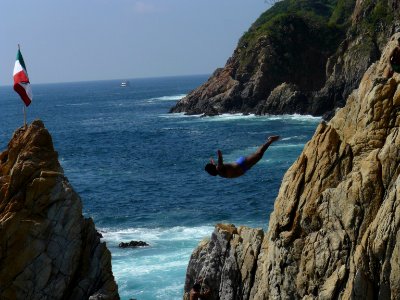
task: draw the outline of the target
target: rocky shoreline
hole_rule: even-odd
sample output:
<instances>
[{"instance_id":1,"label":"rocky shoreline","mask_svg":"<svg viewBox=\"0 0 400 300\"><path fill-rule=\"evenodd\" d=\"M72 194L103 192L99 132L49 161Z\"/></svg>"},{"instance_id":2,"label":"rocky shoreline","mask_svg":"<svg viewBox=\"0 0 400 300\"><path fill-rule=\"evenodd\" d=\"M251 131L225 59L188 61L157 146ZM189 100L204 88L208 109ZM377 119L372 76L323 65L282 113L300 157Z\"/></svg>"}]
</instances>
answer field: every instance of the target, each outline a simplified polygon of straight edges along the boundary
<instances>
[{"instance_id":1,"label":"rocky shoreline","mask_svg":"<svg viewBox=\"0 0 400 300\"><path fill-rule=\"evenodd\" d=\"M240 40L236 49L223 68L216 70L206 83L191 92L170 109L172 113L183 112L187 114L203 114L211 116L226 113L285 114L309 114L330 119L338 108L343 107L348 96L359 84L364 73L371 64L378 60L387 41L400 27L399 0L392 0L387 2L375 1L333 1L332 7L325 3L323 7L314 1L296 1L284 0L277 3L260 17Z\"/></svg>"},{"instance_id":2,"label":"rocky shoreline","mask_svg":"<svg viewBox=\"0 0 400 300\"><path fill-rule=\"evenodd\" d=\"M400 37L400 32L391 38L378 62L373 64L365 73L358 88L351 93L345 106L337 112L330 122L321 122L313 137L306 145L302 153L285 175L270 219L268 232L244 227L237 228L232 225L217 225L211 239L204 240L192 254L187 270L184 299L187 299L192 283L202 277L213 293L209 299L400 299L400 105L400 74L396 73L388 79L383 76L388 64L390 53Z\"/></svg>"},{"instance_id":3,"label":"rocky shoreline","mask_svg":"<svg viewBox=\"0 0 400 300\"><path fill-rule=\"evenodd\" d=\"M400 299L400 73L388 78L383 76L391 51L400 37L400 33L390 36L400 28L400 1L344 1L350 13L332 21L337 28L328 33L337 34L332 47L318 48L320 35L327 29L301 15L289 16L278 20L282 45L274 35L261 35L254 41L243 39L223 69L217 69L208 81L179 102L171 111L192 114L248 113L271 114L295 113L318 115L326 114L328 121L321 123L299 157L284 176L267 231L229 224L217 224L211 238L202 241L194 251L188 265L184 290L186 300L194 282L202 277L212 292L211 299ZM42 121L37 120L28 126L17 130L0 158L0 299L119 299L118 290L111 268L111 255L91 219L82 217L82 201L65 176L51 138ZM120 246L146 246L145 242L133 241ZM278 3L278 8L293 2L285 0ZM259 29L260 23L256 22L249 33Z\"/></svg>"}]
</instances>

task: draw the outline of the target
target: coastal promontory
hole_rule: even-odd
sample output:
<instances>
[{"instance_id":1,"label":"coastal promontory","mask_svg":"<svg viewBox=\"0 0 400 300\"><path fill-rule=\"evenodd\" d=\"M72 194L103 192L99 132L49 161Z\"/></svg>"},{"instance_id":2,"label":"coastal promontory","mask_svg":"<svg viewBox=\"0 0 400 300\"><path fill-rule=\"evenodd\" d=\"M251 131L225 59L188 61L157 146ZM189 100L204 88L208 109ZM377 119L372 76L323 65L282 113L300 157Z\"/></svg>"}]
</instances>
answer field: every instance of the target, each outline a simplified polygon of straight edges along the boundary
<instances>
[{"instance_id":1,"label":"coastal promontory","mask_svg":"<svg viewBox=\"0 0 400 300\"><path fill-rule=\"evenodd\" d=\"M0 154L0 299L69 299L73 300L82 299L119 299L117 285L114 279L111 267L111 255L105 244L101 242L92 219L82 217L82 201L66 178L58 160L58 154L54 149L51 136L44 126L42 121L37 120L28 126L16 130L6 150Z\"/></svg>"},{"instance_id":2,"label":"coastal promontory","mask_svg":"<svg viewBox=\"0 0 400 300\"><path fill-rule=\"evenodd\" d=\"M364 74L359 85L349 96L346 103L329 122L323 122L318 126L312 139L306 144L302 153L285 174L270 218L267 232L230 225L217 225L211 239L204 240L193 253L188 267L185 289L187 294L193 283L200 278L204 278L204 287L209 287L212 293L211 299L400 299L400 73L389 77L385 76L390 54L400 38L399 33L391 37L383 50L379 61L372 64Z\"/></svg>"},{"instance_id":3,"label":"coastal promontory","mask_svg":"<svg viewBox=\"0 0 400 300\"><path fill-rule=\"evenodd\" d=\"M332 117L336 109L343 107L348 96L359 84L363 75L372 62L378 60L389 37L400 29L400 2L396 0L363 1L347 0L318 1L312 0L284 0L277 2L257 19L245 34L241 37L235 50L223 68L217 69L205 83L191 92L172 108L170 112L183 112L187 114L196 114L215 115L223 113L289 114L299 114L324 115L327 120Z\"/></svg>"}]
</instances>

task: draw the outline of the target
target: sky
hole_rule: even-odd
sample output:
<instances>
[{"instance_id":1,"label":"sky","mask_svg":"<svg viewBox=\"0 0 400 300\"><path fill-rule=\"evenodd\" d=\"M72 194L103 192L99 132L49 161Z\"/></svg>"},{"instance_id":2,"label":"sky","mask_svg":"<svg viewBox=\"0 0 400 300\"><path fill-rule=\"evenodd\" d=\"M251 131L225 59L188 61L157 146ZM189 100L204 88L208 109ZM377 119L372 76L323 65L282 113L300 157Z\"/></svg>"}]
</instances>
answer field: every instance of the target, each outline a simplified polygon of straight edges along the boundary
<instances>
[{"instance_id":1,"label":"sky","mask_svg":"<svg viewBox=\"0 0 400 300\"><path fill-rule=\"evenodd\" d=\"M219 67L223 67L233 52L239 39L242 35L269 5L265 0L34 0L1 0L0 13L0 85L12 85L12 72L19 43L26 64L31 83L44 83L137 78L205 74L209 74Z\"/></svg>"}]
</instances>

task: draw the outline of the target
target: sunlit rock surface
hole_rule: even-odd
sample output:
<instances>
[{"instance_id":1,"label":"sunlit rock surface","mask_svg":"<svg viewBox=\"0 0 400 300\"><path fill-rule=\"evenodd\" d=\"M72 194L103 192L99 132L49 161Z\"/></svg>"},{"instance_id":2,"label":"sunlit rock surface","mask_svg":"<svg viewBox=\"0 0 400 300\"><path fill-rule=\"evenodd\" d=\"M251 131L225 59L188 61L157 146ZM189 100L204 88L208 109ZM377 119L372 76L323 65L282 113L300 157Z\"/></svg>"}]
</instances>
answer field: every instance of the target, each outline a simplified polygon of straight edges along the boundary
<instances>
[{"instance_id":1,"label":"sunlit rock surface","mask_svg":"<svg viewBox=\"0 0 400 300\"><path fill-rule=\"evenodd\" d=\"M239 278L241 273L231 274L228 280L224 279L221 271L226 265L226 260L220 260L218 267L214 265L215 273L206 277L203 271L208 261L217 261L223 251L215 252L210 251L210 244L200 245L193 255L189 264L186 283L202 275L208 280L219 280L218 287L212 287L216 299L400 299L400 131L400 74L395 73L390 79L383 76L391 51L400 37L400 33L392 37L384 50L380 61L373 63L364 75L358 88L350 95L344 108L340 109L329 123L321 123L297 160L285 174L270 220L268 231L263 240L255 271L249 281L252 285L249 297L226 292L220 287L231 283L231 278ZM230 238L221 235L223 245L230 243ZM239 253L229 253L233 257L240 257Z\"/></svg>"},{"instance_id":2,"label":"sunlit rock surface","mask_svg":"<svg viewBox=\"0 0 400 300\"><path fill-rule=\"evenodd\" d=\"M0 299L119 299L117 287L111 269L111 255L105 244L100 241L92 220L83 218L81 200L64 175L52 143L52 138L41 121L34 121L29 127L18 129L14 134L6 150L0 154Z\"/></svg>"}]
</instances>

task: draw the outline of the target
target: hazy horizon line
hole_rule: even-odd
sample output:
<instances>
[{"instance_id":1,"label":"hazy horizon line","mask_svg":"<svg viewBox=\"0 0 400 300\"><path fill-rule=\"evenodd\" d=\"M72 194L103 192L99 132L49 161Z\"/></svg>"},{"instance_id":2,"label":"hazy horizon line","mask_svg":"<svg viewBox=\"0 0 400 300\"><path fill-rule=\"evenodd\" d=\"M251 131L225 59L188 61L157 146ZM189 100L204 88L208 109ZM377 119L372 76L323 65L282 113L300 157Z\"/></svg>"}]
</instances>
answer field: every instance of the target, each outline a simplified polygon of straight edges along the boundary
<instances>
[{"instance_id":1,"label":"hazy horizon line","mask_svg":"<svg viewBox=\"0 0 400 300\"><path fill-rule=\"evenodd\" d=\"M137 80L156 79L167 78L182 77L203 76L210 76L214 73L206 73L200 74L190 74L174 75L170 75L148 76L127 78L127 77L122 78L100 79L92 79L76 81L71 81L49 82L42 82L36 83L32 82L30 83L32 86L37 85L61 84L78 83L92 82L111 81L116 81L133 80ZM10 84L6 85L0 85L0 87L12 87L13 85L14 84Z\"/></svg>"}]
</instances>

